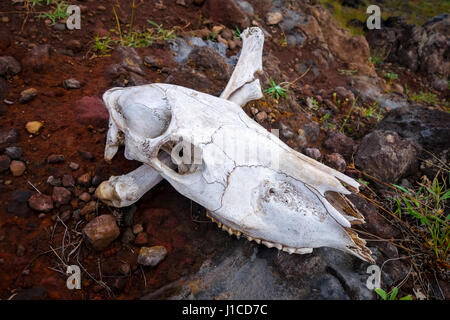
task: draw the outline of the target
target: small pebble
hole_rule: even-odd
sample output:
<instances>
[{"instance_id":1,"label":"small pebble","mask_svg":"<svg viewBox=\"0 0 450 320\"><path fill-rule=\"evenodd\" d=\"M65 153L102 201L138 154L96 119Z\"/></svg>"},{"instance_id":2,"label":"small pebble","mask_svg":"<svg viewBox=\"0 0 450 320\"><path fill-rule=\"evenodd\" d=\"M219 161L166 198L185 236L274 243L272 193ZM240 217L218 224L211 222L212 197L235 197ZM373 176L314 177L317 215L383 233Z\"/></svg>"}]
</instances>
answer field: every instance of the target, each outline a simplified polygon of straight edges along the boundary
<instances>
[{"instance_id":1,"label":"small pebble","mask_svg":"<svg viewBox=\"0 0 450 320\"><path fill-rule=\"evenodd\" d=\"M17 177L22 175L26 169L26 166L24 162L16 160L12 160L10 164L10 171L12 172L13 176Z\"/></svg>"},{"instance_id":2,"label":"small pebble","mask_svg":"<svg viewBox=\"0 0 450 320\"><path fill-rule=\"evenodd\" d=\"M78 164L74 162L70 162L69 166L71 170L72 169L74 171L78 170L79 168L79 164Z\"/></svg>"},{"instance_id":3,"label":"small pebble","mask_svg":"<svg viewBox=\"0 0 450 320\"><path fill-rule=\"evenodd\" d=\"M81 88L81 83L77 80L72 78L70 79L64 80L63 83L64 88L68 90L73 89L77 89Z\"/></svg>"},{"instance_id":4,"label":"small pebble","mask_svg":"<svg viewBox=\"0 0 450 320\"><path fill-rule=\"evenodd\" d=\"M119 272L123 275L125 276L129 274L131 270L130 265L127 263L122 263L119 267Z\"/></svg>"},{"instance_id":5,"label":"small pebble","mask_svg":"<svg viewBox=\"0 0 450 320\"><path fill-rule=\"evenodd\" d=\"M51 164L63 163L65 160L65 159L64 155L58 154L53 154L49 156L48 155L47 162Z\"/></svg>"},{"instance_id":6,"label":"small pebble","mask_svg":"<svg viewBox=\"0 0 450 320\"><path fill-rule=\"evenodd\" d=\"M73 187L75 185L75 181L72 175L69 175L65 174L67 175L63 175L62 179L62 183L64 187Z\"/></svg>"},{"instance_id":7,"label":"small pebble","mask_svg":"<svg viewBox=\"0 0 450 320\"><path fill-rule=\"evenodd\" d=\"M167 249L163 246L155 246L151 247L141 247L138 257L137 262L142 265L146 266L150 266L153 267L159 264L167 255Z\"/></svg>"},{"instance_id":8,"label":"small pebble","mask_svg":"<svg viewBox=\"0 0 450 320\"><path fill-rule=\"evenodd\" d=\"M83 186L89 186L91 183L91 175L89 173L85 173L78 177L77 180L78 184L82 185Z\"/></svg>"},{"instance_id":9,"label":"small pebble","mask_svg":"<svg viewBox=\"0 0 450 320\"><path fill-rule=\"evenodd\" d=\"M134 228L132 229L134 234L136 234L140 233L144 231L144 229L142 225L143 224L136 224L132 227Z\"/></svg>"},{"instance_id":10,"label":"small pebble","mask_svg":"<svg viewBox=\"0 0 450 320\"><path fill-rule=\"evenodd\" d=\"M30 89L23 90L20 95L19 102L22 103L26 103L30 101L36 97L38 92L35 88L28 88Z\"/></svg>"},{"instance_id":11,"label":"small pebble","mask_svg":"<svg viewBox=\"0 0 450 320\"><path fill-rule=\"evenodd\" d=\"M39 121L31 121L26 123L25 127L28 132L32 134L38 134L42 127L43 127L43 123Z\"/></svg>"},{"instance_id":12,"label":"small pebble","mask_svg":"<svg viewBox=\"0 0 450 320\"><path fill-rule=\"evenodd\" d=\"M86 202L87 202L91 199L91 195L87 192L83 192L79 197L80 200Z\"/></svg>"}]
</instances>

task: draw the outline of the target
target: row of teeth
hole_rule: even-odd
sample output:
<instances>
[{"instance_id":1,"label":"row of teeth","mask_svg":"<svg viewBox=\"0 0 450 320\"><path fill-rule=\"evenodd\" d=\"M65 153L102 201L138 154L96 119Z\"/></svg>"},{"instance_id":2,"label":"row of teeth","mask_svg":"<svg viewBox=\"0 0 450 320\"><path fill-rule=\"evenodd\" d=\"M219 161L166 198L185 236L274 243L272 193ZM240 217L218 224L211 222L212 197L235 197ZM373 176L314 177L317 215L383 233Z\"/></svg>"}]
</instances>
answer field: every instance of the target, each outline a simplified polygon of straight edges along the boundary
<instances>
[{"instance_id":1,"label":"row of teeth","mask_svg":"<svg viewBox=\"0 0 450 320\"><path fill-rule=\"evenodd\" d=\"M254 241L258 244L262 244L270 248L275 248L279 250L287 252L290 254L294 253L301 254L305 254L313 252L311 248L295 248L283 246L280 244L275 243L264 240L258 239L244 234L248 241ZM230 236L235 235L239 240L243 232L241 232L233 229L225 225L213 217L207 212L207 217L211 219L215 223L219 226L218 227L227 232Z\"/></svg>"}]
</instances>

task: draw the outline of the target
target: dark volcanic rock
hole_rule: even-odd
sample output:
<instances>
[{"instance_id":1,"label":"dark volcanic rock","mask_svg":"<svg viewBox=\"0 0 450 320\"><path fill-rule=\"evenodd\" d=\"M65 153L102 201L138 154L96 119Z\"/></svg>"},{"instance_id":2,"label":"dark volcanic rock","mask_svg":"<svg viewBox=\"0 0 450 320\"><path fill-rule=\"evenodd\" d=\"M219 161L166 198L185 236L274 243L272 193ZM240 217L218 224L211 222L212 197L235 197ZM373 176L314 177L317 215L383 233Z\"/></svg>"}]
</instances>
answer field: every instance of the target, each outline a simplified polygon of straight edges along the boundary
<instances>
[{"instance_id":1,"label":"dark volcanic rock","mask_svg":"<svg viewBox=\"0 0 450 320\"><path fill-rule=\"evenodd\" d=\"M318 161L320 161L320 160L322 156L320 150L317 148L307 148L304 150L304 154L309 157Z\"/></svg>"},{"instance_id":2,"label":"dark volcanic rock","mask_svg":"<svg viewBox=\"0 0 450 320\"><path fill-rule=\"evenodd\" d=\"M25 217L29 216L30 212L30 210L27 203L28 199L31 197L31 193L29 191L25 190L16 190L11 193L10 200L7 207L7 212L8 212L21 217Z\"/></svg>"},{"instance_id":3,"label":"dark volcanic rock","mask_svg":"<svg viewBox=\"0 0 450 320\"><path fill-rule=\"evenodd\" d=\"M23 150L21 147L13 146L11 147L7 147L5 150L5 154L9 156L11 159L15 160L19 160L23 155Z\"/></svg>"},{"instance_id":4,"label":"dark volcanic rock","mask_svg":"<svg viewBox=\"0 0 450 320\"><path fill-rule=\"evenodd\" d=\"M60 154L53 154L49 156L48 155L47 162L50 164L54 164L63 163L65 162L65 158L64 155Z\"/></svg>"},{"instance_id":5,"label":"dark volcanic rock","mask_svg":"<svg viewBox=\"0 0 450 320\"><path fill-rule=\"evenodd\" d=\"M325 141L323 146L334 153L338 153L342 155L349 160L353 154L354 146L355 145L353 139L338 131L333 131Z\"/></svg>"},{"instance_id":6,"label":"dark volcanic rock","mask_svg":"<svg viewBox=\"0 0 450 320\"><path fill-rule=\"evenodd\" d=\"M46 289L42 287L35 287L31 288L25 289L19 291L12 299L13 300L43 300L47 297L48 293Z\"/></svg>"},{"instance_id":7,"label":"dark volcanic rock","mask_svg":"<svg viewBox=\"0 0 450 320\"><path fill-rule=\"evenodd\" d=\"M367 40L374 51L385 52L388 54L388 61L396 62L414 71L420 71L431 76L439 73L448 77L450 68L450 61L448 58L448 53L450 49L450 43L448 39L450 35L450 15L444 14L430 20L422 26L414 25L407 25L403 19L396 17L392 17L383 23L383 28L379 30L368 30L366 37Z\"/></svg>"},{"instance_id":8,"label":"dark volcanic rock","mask_svg":"<svg viewBox=\"0 0 450 320\"><path fill-rule=\"evenodd\" d=\"M333 153L329 155L326 155L326 163L331 167L341 172L344 172L346 168L346 162L344 158L338 153Z\"/></svg>"},{"instance_id":9,"label":"dark volcanic rock","mask_svg":"<svg viewBox=\"0 0 450 320\"><path fill-rule=\"evenodd\" d=\"M0 131L0 149L10 144L16 143L19 139L20 134L18 129L14 128L13 129L5 130Z\"/></svg>"},{"instance_id":10,"label":"dark volcanic rock","mask_svg":"<svg viewBox=\"0 0 450 320\"><path fill-rule=\"evenodd\" d=\"M9 75L14 75L20 72L21 70L21 66L19 62L14 58L10 56L0 56L0 76Z\"/></svg>"},{"instance_id":11,"label":"dark volcanic rock","mask_svg":"<svg viewBox=\"0 0 450 320\"><path fill-rule=\"evenodd\" d=\"M217 79L221 80L225 80L229 79L230 75L230 71L228 65L226 61L221 55L211 48L206 46L204 47L197 47L193 49L188 58L188 63L190 64L200 71L205 72L207 75L209 71L212 71L212 76Z\"/></svg>"},{"instance_id":12,"label":"dark volcanic rock","mask_svg":"<svg viewBox=\"0 0 450 320\"><path fill-rule=\"evenodd\" d=\"M390 111L378 125L377 129L384 130L389 130L397 132L401 137L413 140L426 149L434 153L438 153L442 150L450 148L450 114L442 111L430 109L421 105L411 105L413 106L403 107Z\"/></svg>"},{"instance_id":13,"label":"dark volcanic rock","mask_svg":"<svg viewBox=\"0 0 450 320\"><path fill-rule=\"evenodd\" d=\"M85 160L93 160L95 159L94 155L90 152L86 151L80 149L79 151L78 149L78 154Z\"/></svg>"},{"instance_id":14,"label":"dark volcanic rock","mask_svg":"<svg viewBox=\"0 0 450 320\"><path fill-rule=\"evenodd\" d=\"M311 122L304 125L303 125L301 129L302 129L308 143L313 143L317 141L319 137L320 133L320 128L319 124L313 121L311 121Z\"/></svg>"},{"instance_id":15,"label":"dark volcanic rock","mask_svg":"<svg viewBox=\"0 0 450 320\"><path fill-rule=\"evenodd\" d=\"M355 162L356 166L384 182L395 183L401 178L415 172L418 168L418 159L417 161L418 147L414 143L402 138L396 133L392 131L386 131L376 130L363 138L357 152Z\"/></svg>"}]
</instances>

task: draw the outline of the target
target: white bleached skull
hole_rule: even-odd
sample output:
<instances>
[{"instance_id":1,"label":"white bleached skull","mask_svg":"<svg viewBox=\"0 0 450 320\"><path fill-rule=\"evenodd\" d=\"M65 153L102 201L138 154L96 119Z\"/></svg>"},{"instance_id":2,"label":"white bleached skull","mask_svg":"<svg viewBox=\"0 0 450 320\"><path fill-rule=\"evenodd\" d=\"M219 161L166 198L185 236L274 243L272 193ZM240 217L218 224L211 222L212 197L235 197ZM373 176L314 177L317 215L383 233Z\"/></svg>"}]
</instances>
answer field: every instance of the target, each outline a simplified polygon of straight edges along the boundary
<instances>
[{"instance_id":1,"label":"white bleached skull","mask_svg":"<svg viewBox=\"0 0 450 320\"><path fill-rule=\"evenodd\" d=\"M140 161L144 164L133 173L120 177L114 177L100 185L96 192L99 198L110 205L125 206L137 201L147 190L164 178L179 192L207 209L209 217L229 233L292 253L309 253L314 248L326 246L346 251L366 261L373 261L365 244L351 228L351 224L364 222L363 218L343 195L350 193L340 182L357 189L360 184L345 175L293 150L245 114L240 106L253 99L261 97L261 89L254 73L260 70L261 31L256 28L244 31L244 45L243 52L229 84L220 98L179 86L166 84L155 84L126 88L115 88L109 90L102 96L110 114L110 124L104 158L111 160L121 144L125 144L125 155L127 159ZM249 53L259 55L259 59L249 66L243 67L243 57L248 57ZM247 52L252 34L260 43Z\"/></svg>"}]
</instances>

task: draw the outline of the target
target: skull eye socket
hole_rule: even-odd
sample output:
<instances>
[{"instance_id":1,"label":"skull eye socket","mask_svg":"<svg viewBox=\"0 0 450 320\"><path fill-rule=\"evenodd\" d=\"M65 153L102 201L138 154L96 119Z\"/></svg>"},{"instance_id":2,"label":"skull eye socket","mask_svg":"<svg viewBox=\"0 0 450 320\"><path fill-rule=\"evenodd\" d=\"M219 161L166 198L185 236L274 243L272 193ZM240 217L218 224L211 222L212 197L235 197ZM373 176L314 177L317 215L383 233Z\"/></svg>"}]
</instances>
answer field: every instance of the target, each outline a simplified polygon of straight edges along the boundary
<instances>
[{"instance_id":1,"label":"skull eye socket","mask_svg":"<svg viewBox=\"0 0 450 320\"><path fill-rule=\"evenodd\" d=\"M176 169L175 172L182 175L187 174L195 173L199 169L202 164L201 149L188 142L181 139L177 141L168 141L162 145L158 154L158 159L162 160L161 159L162 151L165 153L170 155L171 161Z\"/></svg>"},{"instance_id":2,"label":"skull eye socket","mask_svg":"<svg viewBox=\"0 0 450 320\"><path fill-rule=\"evenodd\" d=\"M152 139L161 136L166 131L170 124L172 117L171 109L163 108L165 105L155 105L150 107L146 105L138 103L129 104L121 110L128 127L135 135Z\"/></svg>"}]
</instances>

